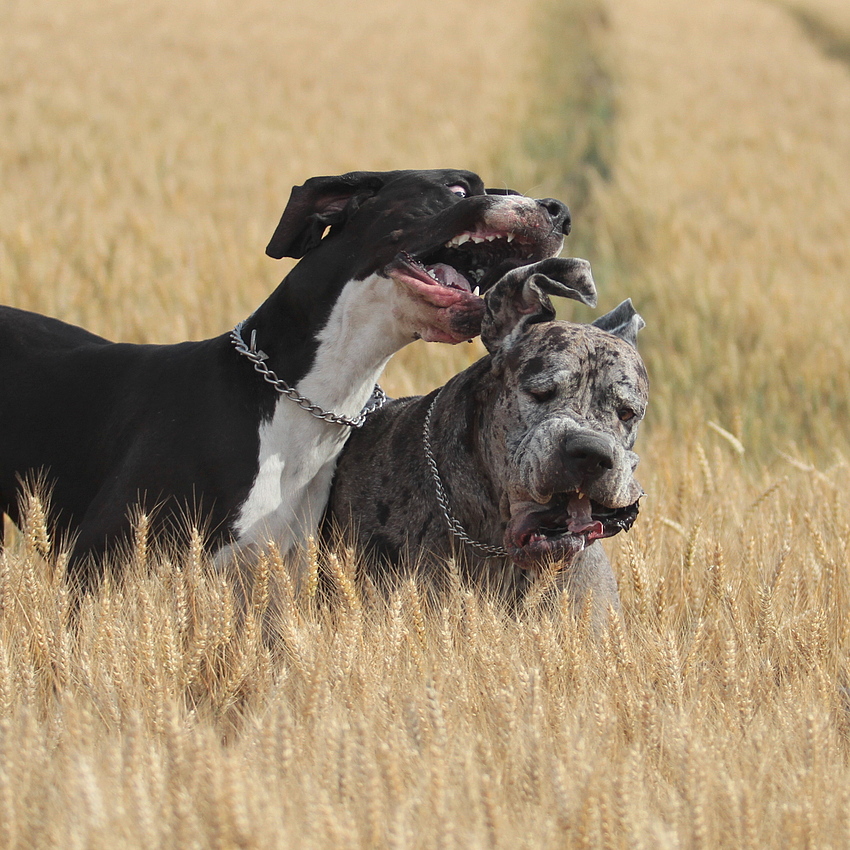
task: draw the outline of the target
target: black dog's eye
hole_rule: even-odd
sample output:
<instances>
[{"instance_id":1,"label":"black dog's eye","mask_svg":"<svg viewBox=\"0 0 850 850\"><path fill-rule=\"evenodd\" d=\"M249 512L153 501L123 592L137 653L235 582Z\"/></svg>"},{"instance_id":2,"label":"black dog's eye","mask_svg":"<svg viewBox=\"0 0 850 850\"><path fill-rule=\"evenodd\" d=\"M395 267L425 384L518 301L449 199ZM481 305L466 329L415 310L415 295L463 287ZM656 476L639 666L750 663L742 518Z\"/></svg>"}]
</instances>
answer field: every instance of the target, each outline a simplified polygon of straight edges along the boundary
<instances>
[{"instance_id":1,"label":"black dog's eye","mask_svg":"<svg viewBox=\"0 0 850 850\"><path fill-rule=\"evenodd\" d=\"M617 411L618 419L623 422L628 422L634 419L637 415L634 410L627 406L621 406Z\"/></svg>"},{"instance_id":2,"label":"black dog's eye","mask_svg":"<svg viewBox=\"0 0 850 850\"><path fill-rule=\"evenodd\" d=\"M552 400L557 395L557 387L548 387L550 388L532 389L527 389L527 393L536 401L542 403Z\"/></svg>"},{"instance_id":3,"label":"black dog's eye","mask_svg":"<svg viewBox=\"0 0 850 850\"><path fill-rule=\"evenodd\" d=\"M468 189L462 185L458 184L455 184L448 186L449 191L458 196L462 198L466 198L469 193Z\"/></svg>"}]
</instances>

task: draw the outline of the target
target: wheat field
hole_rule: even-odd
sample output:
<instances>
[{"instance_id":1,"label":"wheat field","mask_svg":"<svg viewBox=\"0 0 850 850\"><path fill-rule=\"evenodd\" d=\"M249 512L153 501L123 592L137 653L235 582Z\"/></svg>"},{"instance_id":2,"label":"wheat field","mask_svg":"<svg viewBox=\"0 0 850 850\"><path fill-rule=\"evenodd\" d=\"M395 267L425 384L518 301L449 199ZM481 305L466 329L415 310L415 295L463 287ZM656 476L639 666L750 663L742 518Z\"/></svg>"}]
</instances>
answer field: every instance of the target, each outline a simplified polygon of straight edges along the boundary
<instances>
[{"instance_id":1,"label":"wheat field","mask_svg":"<svg viewBox=\"0 0 850 850\"><path fill-rule=\"evenodd\" d=\"M606 543L619 579L624 612L599 636L560 602L534 593L513 613L458 580L437 598L410 580L384 596L357 578L357 553L310 551L310 579L297 590L275 551L257 562L250 614L240 623L231 589L207 567L199 540L185 552L161 552L141 527L125 580L84 599L75 616L40 497L29 499L26 528L0 554L0 847L738 848L850 846L850 629L848 439L850 289L850 19L841 0L513 0L301 4L283 1L33 0L0 4L0 301L60 316L115 339L164 342L222 333L255 307L286 272L262 253L293 183L350 169L461 166L535 196L564 197L576 218L567 250L592 262L604 310L630 295L648 323L640 342L651 378L651 409L638 443L646 499L635 529ZM426 391L481 354L474 346L411 346L395 357L383 382L391 394ZM275 641L262 639L271 586L283 593ZM593 316L570 305L564 316Z\"/></svg>"}]
</instances>

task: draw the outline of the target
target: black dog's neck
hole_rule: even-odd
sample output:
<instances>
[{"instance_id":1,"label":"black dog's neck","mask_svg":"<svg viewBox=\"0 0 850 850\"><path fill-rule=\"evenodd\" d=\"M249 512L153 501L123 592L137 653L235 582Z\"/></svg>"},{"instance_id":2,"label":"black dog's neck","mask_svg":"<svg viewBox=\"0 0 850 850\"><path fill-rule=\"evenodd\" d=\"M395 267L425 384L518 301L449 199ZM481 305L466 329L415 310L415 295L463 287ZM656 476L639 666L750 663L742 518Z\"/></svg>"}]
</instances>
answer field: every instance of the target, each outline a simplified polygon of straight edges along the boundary
<instances>
[{"instance_id":1,"label":"black dog's neck","mask_svg":"<svg viewBox=\"0 0 850 850\"><path fill-rule=\"evenodd\" d=\"M264 365L288 385L324 410L348 417L355 417L367 403L380 374L392 354L408 341L399 335L390 294L394 285L388 278L374 275L362 280L347 278L337 269L314 269L315 264L303 261L243 325L241 336L248 347L254 338L257 351L265 355ZM267 404L274 404L275 392L267 385L261 391Z\"/></svg>"},{"instance_id":2,"label":"black dog's neck","mask_svg":"<svg viewBox=\"0 0 850 850\"><path fill-rule=\"evenodd\" d=\"M303 271L295 269L282 281L276 289L255 311L244 323L241 335L249 346L253 335L257 347L266 357L265 364L290 385L294 385L308 373L314 363L319 344L318 335L327 322L336 300L331 292L323 293L325 297L313 300L303 294L306 288L300 280L304 275ZM331 288L321 277L316 277L317 286L327 290ZM337 296L342 287L338 287Z\"/></svg>"}]
</instances>

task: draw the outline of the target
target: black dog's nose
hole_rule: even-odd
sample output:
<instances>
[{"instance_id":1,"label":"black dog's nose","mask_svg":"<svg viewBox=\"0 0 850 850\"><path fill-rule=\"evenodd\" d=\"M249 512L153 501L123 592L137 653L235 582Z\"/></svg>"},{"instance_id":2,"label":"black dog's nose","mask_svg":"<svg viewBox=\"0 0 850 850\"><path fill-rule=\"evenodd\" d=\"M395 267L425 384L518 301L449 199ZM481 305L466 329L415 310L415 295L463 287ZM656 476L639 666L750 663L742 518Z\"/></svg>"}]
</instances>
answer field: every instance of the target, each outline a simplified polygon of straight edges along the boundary
<instances>
[{"instance_id":1,"label":"black dog's nose","mask_svg":"<svg viewBox=\"0 0 850 850\"><path fill-rule=\"evenodd\" d=\"M615 460L611 445L608 441L599 436L585 434L567 438L562 447L562 457L566 468L579 482L588 482L614 468Z\"/></svg>"},{"instance_id":2,"label":"black dog's nose","mask_svg":"<svg viewBox=\"0 0 850 850\"><path fill-rule=\"evenodd\" d=\"M551 198L539 199L537 202L546 209L552 219L554 228L559 230L566 235L571 231L571 216L568 207L560 201Z\"/></svg>"}]
</instances>

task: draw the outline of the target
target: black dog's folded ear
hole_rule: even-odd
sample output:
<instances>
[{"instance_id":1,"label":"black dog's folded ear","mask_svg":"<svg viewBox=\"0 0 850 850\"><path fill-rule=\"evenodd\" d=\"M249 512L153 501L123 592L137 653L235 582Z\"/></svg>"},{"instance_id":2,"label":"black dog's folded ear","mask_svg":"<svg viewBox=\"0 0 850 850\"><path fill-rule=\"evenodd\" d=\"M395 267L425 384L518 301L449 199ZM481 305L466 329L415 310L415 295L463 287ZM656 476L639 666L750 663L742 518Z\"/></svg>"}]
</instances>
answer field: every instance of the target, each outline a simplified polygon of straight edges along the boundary
<instances>
[{"instance_id":1,"label":"black dog's folded ear","mask_svg":"<svg viewBox=\"0 0 850 850\"><path fill-rule=\"evenodd\" d=\"M520 267L508 272L485 293L485 315L482 323L481 340L492 355L501 347L504 341L521 322L525 325L555 319L555 311L549 295L571 298L592 307L596 305L596 291L589 263L585 260L573 258L552 258Z\"/></svg>"},{"instance_id":2,"label":"black dog's folded ear","mask_svg":"<svg viewBox=\"0 0 850 850\"><path fill-rule=\"evenodd\" d=\"M645 321L634 308L630 299L626 299L614 309L593 321L592 325L620 337L637 349L637 335L640 330L645 327Z\"/></svg>"},{"instance_id":3,"label":"black dog's folded ear","mask_svg":"<svg viewBox=\"0 0 850 850\"><path fill-rule=\"evenodd\" d=\"M267 255L276 259L287 257L300 258L319 243L327 227L342 222L347 209L356 197L361 200L374 194L384 185L385 177L381 172L352 172L337 176L312 177L302 185L294 187L279 223L266 249Z\"/></svg>"}]
</instances>

